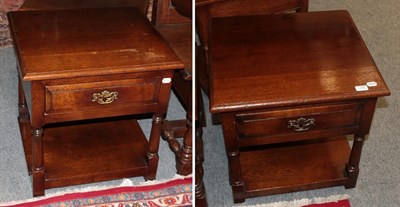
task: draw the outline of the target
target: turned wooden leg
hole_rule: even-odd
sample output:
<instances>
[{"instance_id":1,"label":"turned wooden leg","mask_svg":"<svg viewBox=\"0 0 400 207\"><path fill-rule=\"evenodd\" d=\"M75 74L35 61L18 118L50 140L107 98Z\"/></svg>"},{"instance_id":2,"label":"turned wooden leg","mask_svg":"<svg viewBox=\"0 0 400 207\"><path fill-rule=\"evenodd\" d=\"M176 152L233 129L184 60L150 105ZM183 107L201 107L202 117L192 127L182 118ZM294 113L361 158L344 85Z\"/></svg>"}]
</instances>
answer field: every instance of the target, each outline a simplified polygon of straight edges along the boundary
<instances>
[{"instance_id":1,"label":"turned wooden leg","mask_svg":"<svg viewBox=\"0 0 400 207\"><path fill-rule=\"evenodd\" d=\"M19 127L22 139L23 139L24 149L27 159L27 167L29 176L31 176L32 172L32 158L31 160L32 155L31 151L32 147L30 143L31 143L32 137L32 132L31 125L28 108L21 79L20 79L18 75L18 105L19 113L18 117Z\"/></svg>"},{"instance_id":2,"label":"turned wooden leg","mask_svg":"<svg viewBox=\"0 0 400 207\"><path fill-rule=\"evenodd\" d=\"M191 113L187 113L187 129L183 140L183 144L182 148L179 152L179 156L175 157L177 158L176 166L178 174L183 175L188 175L192 173L192 122L192 117ZM191 111L190 109L189 112Z\"/></svg>"},{"instance_id":3,"label":"turned wooden leg","mask_svg":"<svg viewBox=\"0 0 400 207\"><path fill-rule=\"evenodd\" d=\"M32 170L31 168L32 173L33 195L34 196L40 196L44 195L45 187L44 173L43 154L43 128L39 128L37 129L32 129Z\"/></svg>"},{"instance_id":4,"label":"turned wooden leg","mask_svg":"<svg viewBox=\"0 0 400 207\"><path fill-rule=\"evenodd\" d=\"M162 138L168 143L171 150L175 155L175 156L179 156L179 153L181 149L181 145L178 141L177 138L182 137L184 137L187 130L186 125L186 119L182 120L175 120L171 121L169 120L164 120L163 122L161 134Z\"/></svg>"},{"instance_id":5,"label":"turned wooden leg","mask_svg":"<svg viewBox=\"0 0 400 207\"><path fill-rule=\"evenodd\" d=\"M149 147L147 151L147 155L148 169L147 173L148 174L143 177L147 180L151 180L155 179L159 159L158 152L160 140L160 134L162 125L163 115L164 114L155 114L153 117L151 133L150 134L149 143Z\"/></svg>"},{"instance_id":6,"label":"turned wooden leg","mask_svg":"<svg viewBox=\"0 0 400 207\"><path fill-rule=\"evenodd\" d=\"M21 81L19 77L18 78L18 100L19 116L18 118L20 122L24 122L29 121L29 114L25 97Z\"/></svg>"},{"instance_id":7,"label":"turned wooden leg","mask_svg":"<svg viewBox=\"0 0 400 207\"><path fill-rule=\"evenodd\" d=\"M239 144L237 138L234 115L222 115L222 124L225 144L226 152L227 152L229 169L230 177L230 184L232 188L233 193L234 203L241 203L245 201L244 190L244 185L242 176L239 155L240 157Z\"/></svg>"},{"instance_id":8,"label":"turned wooden leg","mask_svg":"<svg viewBox=\"0 0 400 207\"><path fill-rule=\"evenodd\" d=\"M196 140L195 138L196 144L196 149L195 154L196 152L195 167L195 202L196 206L203 207L207 206L205 189L203 181L203 174L204 174L202 165L204 161L204 154L203 145L202 134L201 125L200 128L196 129Z\"/></svg>"},{"instance_id":9,"label":"turned wooden leg","mask_svg":"<svg viewBox=\"0 0 400 207\"><path fill-rule=\"evenodd\" d=\"M187 175L192 173L192 132L190 120L187 119L183 120L176 120L172 121L164 120L163 123L161 135L164 140L167 141L171 150L175 154L176 160L176 165L177 173L181 175ZM181 138L179 137L183 137L183 146L178 142L177 138Z\"/></svg>"},{"instance_id":10,"label":"turned wooden leg","mask_svg":"<svg viewBox=\"0 0 400 207\"><path fill-rule=\"evenodd\" d=\"M239 151L232 151L228 152L228 158L230 171L230 175L231 179L230 180L230 184L232 188L234 203L241 203L245 202L244 191L244 184L242 178L240 167L239 155Z\"/></svg>"},{"instance_id":11,"label":"turned wooden leg","mask_svg":"<svg viewBox=\"0 0 400 207\"><path fill-rule=\"evenodd\" d=\"M363 135L357 135L357 133L354 137L354 141L350 156L349 161L346 166L346 172L348 179L348 180L345 186L346 189L350 188L354 188L356 185L359 172L359 164L363 145L364 139L365 141L365 136Z\"/></svg>"}]
</instances>

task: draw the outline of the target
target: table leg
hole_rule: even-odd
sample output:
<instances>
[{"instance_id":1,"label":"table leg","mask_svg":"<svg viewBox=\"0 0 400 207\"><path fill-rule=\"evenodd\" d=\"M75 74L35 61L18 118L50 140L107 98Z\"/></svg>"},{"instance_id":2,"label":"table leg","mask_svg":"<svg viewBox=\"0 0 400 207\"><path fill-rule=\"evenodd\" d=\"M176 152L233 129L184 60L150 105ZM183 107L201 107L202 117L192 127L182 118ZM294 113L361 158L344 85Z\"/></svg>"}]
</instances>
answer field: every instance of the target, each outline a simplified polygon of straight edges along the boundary
<instances>
[{"instance_id":1,"label":"table leg","mask_svg":"<svg viewBox=\"0 0 400 207\"><path fill-rule=\"evenodd\" d=\"M374 112L377 100L377 98L371 98L366 101L361 114L360 123L360 128L358 132L354 136L354 140L350 155L349 161L346 165L345 172L348 178L348 180L345 186L346 189L350 188L354 188L356 185L359 172L359 167L360 159L362 151L363 144L365 140L365 135L368 134L371 126L372 119Z\"/></svg>"},{"instance_id":2,"label":"table leg","mask_svg":"<svg viewBox=\"0 0 400 207\"><path fill-rule=\"evenodd\" d=\"M147 173L148 174L143 177L147 180L154 180L156 177L156 173L159 159L158 152L160 140L160 134L162 125L163 115L165 114L155 114L153 117L151 133L150 134L149 143L149 147L147 151L147 155L148 169Z\"/></svg>"},{"instance_id":3,"label":"table leg","mask_svg":"<svg viewBox=\"0 0 400 207\"><path fill-rule=\"evenodd\" d=\"M174 121L164 120L163 123L161 135L164 140L168 143L171 150L174 154L175 156L179 156L179 152L181 149L181 145L176 138L179 137L184 137L187 129L186 128L186 120L180 120ZM180 133L181 128L185 128L184 129L183 135L179 136L177 133L181 134ZM173 125L175 126L170 126ZM179 124L179 129L178 127Z\"/></svg>"},{"instance_id":4,"label":"table leg","mask_svg":"<svg viewBox=\"0 0 400 207\"><path fill-rule=\"evenodd\" d=\"M175 121L164 120L163 123L161 135L164 140L167 141L171 150L174 154L176 159L176 165L177 173L181 175L187 175L192 173L192 134L191 136L192 131L191 127L192 125L190 120L186 119L182 120L173 120ZM180 138L183 137L183 146L178 142L177 138Z\"/></svg>"},{"instance_id":5,"label":"table leg","mask_svg":"<svg viewBox=\"0 0 400 207\"><path fill-rule=\"evenodd\" d=\"M204 174L202 165L204 161L204 152L203 148L202 131L201 126L195 126L197 127L196 131L196 135L195 139L196 143L196 149L195 154L196 152L195 165L195 202L196 206L203 207L207 206L205 189L203 181L203 174Z\"/></svg>"},{"instance_id":6,"label":"table leg","mask_svg":"<svg viewBox=\"0 0 400 207\"><path fill-rule=\"evenodd\" d=\"M350 188L354 188L356 185L359 172L359 165L362 149L363 143L365 139L365 136L356 134L354 137L354 141L349 160L348 164L346 166L346 172L348 179L348 180L345 186L346 189Z\"/></svg>"},{"instance_id":7,"label":"table leg","mask_svg":"<svg viewBox=\"0 0 400 207\"><path fill-rule=\"evenodd\" d=\"M33 196L40 196L44 195L45 187L44 173L43 154L43 128L35 128L33 129L32 130L32 176L33 192Z\"/></svg>"},{"instance_id":8,"label":"table leg","mask_svg":"<svg viewBox=\"0 0 400 207\"><path fill-rule=\"evenodd\" d=\"M18 74L18 111L19 109L18 121L19 123L21 136L23 140L25 153L29 159L27 159L27 166L29 175L31 175L32 170L31 167L32 163L31 162L31 150L32 146L30 145L25 144L27 143L31 143L32 136L31 138L32 133L29 112L21 80Z\"/></svg>"},{"instance_id":9,"label":"table leg","mask_svg":"<svg viewBox=\"0 0 400 207\"><path fill-rule=\"evenodd\" d=\"M229 171L230 175L230 184L232 188L233 193L234 203L241 203L245 201L244 190L244 184L241 171L239 156L240 154L235 126L235 120L234 116L228 114L228 115L221 115L222 121L222 125L226 150L228 158Z\"/></svg>"},{"instance_id":10,"label":"table leg","mask_svg":"<svg viewBox=\"0 0 400 207\"><path fill-rule=\"evenodd\" d=\"M18 118L20 122L24 122L29 121L29 114L25 97L22 84L20 79L18 75L18 102L19 116Z\"/></svg>"},{"instance_id":11,"label":"table leg","mask_svg":"<svg viewBox=\"0 0 400 207\"><path fill-rule=\"evenodd\" d=\"M192 122L192 117L191 110L188 110L187 117L187 129L184 136L182 149L179 152L179 156L175 157L177 158L176 166L178 174L183 175L188 175L192 173Z\"/></svg>"}]
</instances>

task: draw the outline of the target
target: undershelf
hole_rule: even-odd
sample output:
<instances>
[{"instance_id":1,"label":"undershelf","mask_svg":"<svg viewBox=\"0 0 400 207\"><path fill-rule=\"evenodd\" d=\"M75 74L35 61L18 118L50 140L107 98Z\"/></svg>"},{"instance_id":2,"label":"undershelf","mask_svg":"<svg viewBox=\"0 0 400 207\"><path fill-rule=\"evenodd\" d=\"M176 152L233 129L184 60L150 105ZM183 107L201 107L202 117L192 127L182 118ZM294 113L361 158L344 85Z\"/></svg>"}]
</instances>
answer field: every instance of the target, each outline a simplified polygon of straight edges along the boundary
<instances>
[{"instance_id":1,"label":"undershelf","mask_svg":"<svg viewBox=\"0 0 400 207\"><path fill-rule=\"evenodd\" d=\"M259 147L256 149L241 151L240 156L241 169L244 181L244 185L245 197L252 197L305 190L342 185L346 184L345 166L348 161L350 153L350 148L347 139L343 136L302 142L278 144Z\"/></svg>"},{"instance_id":2,"label":"undershelf","mask_svg":"<svg viewBox=\"0 0 400 207\"><path fill-rule=\"evenodd\" d=\"M95 120L76 123L70 123L54 124L45 128L43 140L44 152L45 188L50 188L87 183L137 176L144 176L147 172L146 151L148 143L138 123L135 119L107 119L105 120ZM29 122L22 122L19 123L23 139L28 168L30 170L31 156L31 138L30 133L26 133L30 130Z\"/></svg>"}]
</instances>

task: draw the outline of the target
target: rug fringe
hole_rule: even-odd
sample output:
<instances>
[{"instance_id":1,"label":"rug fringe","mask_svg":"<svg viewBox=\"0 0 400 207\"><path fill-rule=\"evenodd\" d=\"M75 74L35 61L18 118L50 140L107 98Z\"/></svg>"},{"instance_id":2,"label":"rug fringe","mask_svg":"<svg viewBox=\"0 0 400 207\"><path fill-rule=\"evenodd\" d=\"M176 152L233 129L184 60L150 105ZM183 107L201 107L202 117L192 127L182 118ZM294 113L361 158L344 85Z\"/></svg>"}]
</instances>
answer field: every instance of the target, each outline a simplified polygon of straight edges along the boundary
<instances>
[{"instance_id":1,"label":"rug fringe","mask_svg":"<svg viewBox=\"0 0 400 207\"><path fill-rule=\"evenodd\" d=\"M113 185L88 186L88 187L74 189L61 191L53 193L50 193L45 196L51 197L65 194L70 193L77 193L89 191L95 191L104 190L109 188L118 187L140 186L145 186L159 184L175 180L181 180L186 178L191 177L191 175L185 176L183 176L176 174L173 178L169 179L156 180L150 181L144 181L137 184L135 184L132 180L125 178L123 180L120 184L115 186Z\"/></svg>"},{"instance_id":2,"label":"rug fringe","mask_svg":"<svg viewBox=\"0 0 400 207\"><path fill-rule=\"evenodd\" d=\"M297 200L289 201L282 201L273 203L265 204L248 205L240 206L241 207L300 207L306 205L315 204L319 204L324 203L333 202L341 200L348 199L350 196L346 194L342 195L334 195L327 197L320 197L309 199L306 198Z\"/></svg>"}]
</instances>

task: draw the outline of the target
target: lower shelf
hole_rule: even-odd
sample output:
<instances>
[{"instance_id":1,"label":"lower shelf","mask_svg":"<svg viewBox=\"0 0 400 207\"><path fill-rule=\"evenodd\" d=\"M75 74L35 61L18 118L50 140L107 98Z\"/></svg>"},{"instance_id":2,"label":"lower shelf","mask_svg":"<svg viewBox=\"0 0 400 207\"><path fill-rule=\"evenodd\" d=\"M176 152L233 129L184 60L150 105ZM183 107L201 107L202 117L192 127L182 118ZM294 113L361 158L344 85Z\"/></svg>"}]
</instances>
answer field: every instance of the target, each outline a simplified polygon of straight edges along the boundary
<instances>
[{"instance_id":1,"label":"lower shelf","mask_svg":"<svg viewBox=\"0 0 400 207\"><path fill-rule=\"evenodd\" d=\"M50 188L87 183L137 176L143 176L147 173L146 150L148 146L148 142L143 133L138 123L135 119L129 119L117 120L108 120L85 122L81 123L52 125L44 129L43 145L44 149L45 189ZM21 133L23 137L26 157L29 169L31 161L31 138L27 130L29 123L20 122L21 126Z\"/></svg>"},{"instance_id":2,"label":"lower shelf","mask_svg":"<svg viewBox=\"0 0 400 207\"><path fill-rule=\"evenodd\" d=\"M270 146L245 151L241 151L240 157L241 169L244 181L244 190L245 197L252 197L312 189L341 185L345 184L347 180L345 173L345 165L348 161L350 153L349 143L345 137L335 137L333 138L286 144L268 145Z\"/></svg>"}]
</instances>

